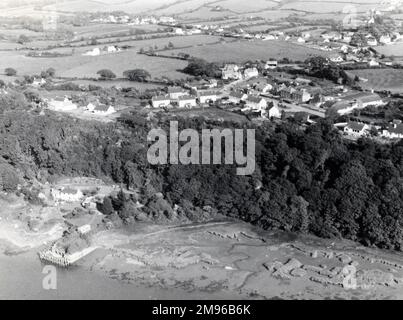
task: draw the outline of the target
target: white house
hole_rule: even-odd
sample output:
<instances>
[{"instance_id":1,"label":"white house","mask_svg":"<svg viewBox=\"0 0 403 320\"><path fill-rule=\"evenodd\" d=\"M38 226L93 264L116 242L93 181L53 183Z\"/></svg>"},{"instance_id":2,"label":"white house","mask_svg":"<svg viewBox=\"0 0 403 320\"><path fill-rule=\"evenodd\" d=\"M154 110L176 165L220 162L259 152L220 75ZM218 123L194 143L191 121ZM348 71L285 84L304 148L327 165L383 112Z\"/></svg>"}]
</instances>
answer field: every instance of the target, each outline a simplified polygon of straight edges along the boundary
<instances>
[{"instance_id":1,"label":"white house","mask_svg":"<svg viewBox=\"0 0 403 320\"><path fill-rule=\"evenodd\" d=\"M305 39L301 37L300 36L297 40L298 43L305 43Z\"/></svg>"},{"instance_id":2,"label":"white house","mask_svg":"<svg viewBox=\"0 0 403 320\"><path fill-rule=\"evenodd\" d=\"M81 234L83 235L89 233L91 230L91 225L87 224L83 225L77 228L77 231Z\"/></svg>"},{"instance_id":3,"label":"white house","mask_svg":"<svg viewBox=\"0 0 403 320\"><path fill-rule=\"evenodd\" d=\"M66 188L62 187L64 188L52 188L51 190L51 194L54 200L57 201L73 202L80 201L83 197L84 196L81 190L67 187Z\"/></svg>"},{"instance_id":4,"label":"white house","mask_svg":"<svg viewBox=\"0 0 403 320\"><path fill-rule=\"evenodd\" d=\"M180 35L184 35L185 33L183 29L181 28L176 28L174 32L176 33L174 34Z\"/></svg>"},{"instance_id":5,"label":"white house","mask_svg":"<svg viewBox=\"0 0 403 320\"><path fill-rule=\"evenodd\" d=\"M368 62L368 66L371 67L375 67L380 65L379 62L377 62L374 58L372 59Z\"/></svg>"},{"instance_id":6,"label":"white house","mask_svg":"<svg viewBox=\"0 0 403 320\"><path fill-rule=\"evenodd\" d=\"M391 37L388 35L382 35L379 40L379 42L386 45L391 43L392 41Z\"/></svg>"},{"instance_id":7,"label":"white house","mask_svg":"<svg viewBox=\"0 0 403 320\"><path fill-rule=\"evenodd\" d=\"M245 103L246 107L253 110L260 111L266 108L267 107L267 103L265 99L261 97L257 96L249 95L246 100Z\"/></svg>"},{"instance_id":8,"label":"white house","mask_svg":"<svg viewBox=\"0 0 403 320\"><path fill-rule=\"evenodd\" d=\"M252 77L257 77L259 76L259 72L258 72L257 68L248 68L244 70L244 75L245 79L254 78Z\"/></svg>"},{"instance_id":9,"label":"white house","mask_svg":"<svg viewBox=\"0 0 403 320\"><path fill-rule=\"evenodd\" d=\"M94 48L93 50L85 52L83 55L86 56L99 56L101 54L101 50L98 48Z\"/></svg>"},{"instance_id":10,"label":"white house","mask_svg":"<svg viewBox=\"0 0 403 320\"><path fill-rule=\"evenodd\" d=\"M273 86L271 84L267 83L260 83L258 84L253 88L257 91L261 93L266 93L272 90L273 88Z\"/></svg>"},{"instance_id":11,"label":"white house","mask_svg":"<svg viewBox=\"0 0 403 320\"><path fill-rule=\"evenodd\" d=\"M208 103L217 101L218 97L217 96L217 92L211 91L203 91L205 92L200 92L198 98L200 103L202 104L206 104Z\"/></svg>"},{"instance_id":12,"label":"white house","mask_svg":"<svg viewBox=\"0 0 403 320\"><path fill-rule=\"evenodd\" d=\"M367 39L367 44L370 46L377 46L378 44L378 42L375 37L371 36L370 35Z\"/></svg>"},{"instance_id":13,"label":"white house","mask_svg":"<svg viewBox=\"0 0 403 320\"><path fill-rule=\"evenodd\" d=\"M349 122L344 128L344 132L348 134L349 135L357 137L361 137L367 134L367 132L369 128L369 126L365 124L356 122Z\"/></svg>"},{"instance_id":14,"label":"white house","mask_svg":"<svg viewBox=\"0 0 403 320\"><path fill-rule=\"evenodd\" d=\"M171 104L171 100L170 99L168 96L154 96L151 101L152 103L153 108L162 108L167 107Z\"/></svg>"},{"instance_id":15,"label":"white house","mask_svg":"<svg viewBox=\"0 0 403 320\"><path fill-rule=\"evenodd\" d=\"M388 127L386 130L383 130L382 135L383 137L391 139L403 139L403 125L401 120L393 120L393 121Z\"/></svg>"},{"instance_id":16,"label":"white house","mask_svg":"<svg viewBox=\"0 0 403 320\"><path fill-rule=\"evenodd\" d=\"M113 106L103 105L97 105L92 112L97 115L102 115L104 116L112 114L116 112L115 108Z\"/></svg>"},{"instance_id":17,"label":"white house","mask_svg":"<svg viewBox=\"0 0 403 320\"><path fill-rule=\"evenodd\" d=\"M269 69L276 69L278 65L278 61L274 60L270 60L266 62L265 68L266 70Z\"/></svg>"},{"instance_id":18,"label":"white house","mask_svg":"<svg viewBox=\"0 0 403 320\"><path fill-rule=\"evenodd\" d=\"M266 111L266 114L265 114L267 118L272 119L270 118L275 118L280 119L281 117L281 112L279 108L275 105L271 106L273 107L269 107Z\"/></svg>"},{"instance_id":19,"label":"white house","mask_svg":"<svg viewBox=\"0 0 403 320\"><path fill-rule=\"evenodd\" d=\"M248 96L244 93L240 92L233 92L229 94L229 100L227 100L231 103L238 104L241 102L246 100Z\"/></svg>"},{"instance_id":20,"label":"white house","mask_svg":"<svg viewBox=\"0 0 403 320\"><path fill-rule=\"evenodd\" d=\"M242 79L242 74L239 70L239 68L237 65L233 64L226 64L222 70L222 79L227 80L237 80Z\"/></svg>"},{"instance_id":21,"label":"white house","mask_svg":"<svg viewBox=\"0 0 403 320\"><path fill-rule=\"evenodd\" d=\"M333 55L329 57L329 59L330 61L335 63L339 63L344 61L343 57L340 55Z\"/></svg>"},{"instance_id":22,"label":"white house","mask_svg":"<svg viewBox=\"0 0 403 320\"><path fill-rule=\"evenodd\" d=\"M196 97L194 96L189 95L185 96L181 96L178 100L178 107L181 108L189 108L196 107L197 105Z\"/></svg>"},{"instance_id":23,"label":"white house","mask_svg":"<svg viewBox=\"0 0 403 320\"><path fill-rule=\"evenodd\" d=\"M39 87L45 84L46 84L46 80L43 78L37 79L39 78L34 78L34 80L32 84L33 87Z\"/></svg>"},{"instance_id":24,"label":"white house","mask_svg":"<svg viewBox=\"0 0 403 320\"><path fill-rule=\"evenodd\" d=\"M75 110L79 107L66 97L63 98L58 98L52 99L47 102L49 108L55 111L70 111Z\"/></svg>"}]
</instances>

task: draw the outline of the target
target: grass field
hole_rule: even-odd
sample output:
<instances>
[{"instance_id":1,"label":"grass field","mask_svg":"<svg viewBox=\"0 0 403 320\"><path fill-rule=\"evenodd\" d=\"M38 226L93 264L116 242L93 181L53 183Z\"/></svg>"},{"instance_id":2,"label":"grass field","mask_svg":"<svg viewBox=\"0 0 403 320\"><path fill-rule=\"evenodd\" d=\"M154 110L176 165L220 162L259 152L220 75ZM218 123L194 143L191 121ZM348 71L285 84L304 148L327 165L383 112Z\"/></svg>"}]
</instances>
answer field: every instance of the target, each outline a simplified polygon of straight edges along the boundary
<instances>
[{"instance_id":1,"label":"grass field","mask_svg":"<svg viewBox=\"0 0 403 320\"><path fill-rule=\"evenodd\" d=\"M381 54L385 54L383 55L390 56L403 57L403 42L399 42L401 43L391 44L391 45L375 47L375 49Z\"/></svg>"},{"instance_id":2,"label":"grass field","mask_svg":"<svg viewBox=\"0 0 403 320\"><path fill-rule=\"evenodd\" d=\"M286 57L293 60L304 60L311 56L318 55L328 55L329 53L293 43L282 41L245 41L241 40L241 41L216 45L208 45L200 47L172 51L177 53L184 52L196 57L203 58L209 61L216 62L244 62L250 60L256 60L274 58L282 58Z\"/></svg>"},{"instance_id":3,"label":"grass field","mask_svg":"<svg viewBox=\"0 0 403 320\"><path fill-rule=\"evenodd\" d=\"M7 67L12 67L17 70L19 75L30 75L37 74L51 67L55 68L58 76L69 77L96 77L96 72L102 69L106 68L110 69L120 77L123 71L130 69L140 68L145 69L154 77L166 76L174 79L187 77L176 70L184 68L187 64L185 61L150 57L143 55L139 55L133 51L126 51L121 53L92 57L84 56L77 54L71 57L53 58L36 58L26 57L23 52L0 52L0 73Z\"/></svg>"},{"instance_id":4,"label":"grass field","mask_svg":"<svg viewBox=\"0 0 403 320\"><path fill-rule=\"evenodd\" d=\"M369 80L366 82L360 82L360 84L363 88L371 90L371 89L378 90L389 90L392 92L396 92L403 93L403 69L365 69L363 70L358 70L350 71L350 73Z\"/></svg>"}]
</instances>

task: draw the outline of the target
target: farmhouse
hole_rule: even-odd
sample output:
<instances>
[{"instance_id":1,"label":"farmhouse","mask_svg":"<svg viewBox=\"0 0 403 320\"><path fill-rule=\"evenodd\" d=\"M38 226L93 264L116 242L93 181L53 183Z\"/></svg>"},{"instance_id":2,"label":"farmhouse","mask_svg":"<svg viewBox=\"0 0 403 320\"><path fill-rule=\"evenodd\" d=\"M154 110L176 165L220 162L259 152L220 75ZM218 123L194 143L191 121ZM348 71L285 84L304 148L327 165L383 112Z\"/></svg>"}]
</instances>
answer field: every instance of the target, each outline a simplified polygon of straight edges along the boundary
<instances>
[{"instance_id":1,"label":"farmhouse","mask_svg":"<svg viewBox=\"0 0 403 320\"><path fill-rule=\"evenodd\" d=\"M281 89L279 93L280 93L280 97L285 100L292 101L300 103L304 103L309 101L311 98L311 94L304 88L300 89L296 89L292 87L286 87L282 89Z\"/></svg>"},{"instance_id":2,"label":"farmhouse","mask_svg":"<svg viewBox=\"0 0 403 320\"><path fill-rule=\"evenodd\" d=\"M247 108L255 110L260 111L267 107L267 103L265 99L261 97L257 96L249 95L246 100L245 103L245 104Z\"/></svg>"},{"instance_id":3,"label":"farmhouse","mask_svg":"<svg viewBox=\"0 0 403 320\"><path fill-rule=\"evenodd\" d=\"M343 57L340 55L333 55L329 57L329 59L330 61L335 63L339 63L344 61Z\"/></svg>"},{"instance_id":4,"label":"farmhouse","mask_svg":"<svg viewBox=\"0 0 403 320\"><path fill-rule=\"evenodd\" d=\"M92 112L97 115L101 115L104 116L112 114L116 112L115 108L113 106L103 105L97 105L93 110Z\"/></svg>"},{"instance_id":5,"label":"farmhouse","mask_svg":"<svg viewBox=\"0 0 403 320\"><path fill-rule=\"evenodd\" d=\"M239 68L237 65L233 64L227 64L222 70L222 79L227 80L237 80L242 79L242 74L239 70Z\"/></svg>"},{"instance_id":6,"label":"farmhouse","mask_svg":"<svg viewBox=\"0 0 403 320\"><path fill-rule=\"evenodd\" d=\"M386 45L391 43L392 41L391 37L388 35L382 35L379 40L379 42Z\"/></svg>"},{"instance_id":7,"label":"farmhouse","mask_svg":"<svg viewBox=\"0 0 403 320\"><path fill-rule=\"evenodd\" d=\"M233 92L229 94L229 102L236 104L238 104L243 101L245 101L248 96L244 93L240 92Z\"/></svg>"},{"instance_id":8,"label":"farmhouse","mask_svg":"<svg viewBox=\"0 0 403 320\"><path fill-rule=\"evenodd\" d=\"M349 122L344 129L344 132L351 136L360 137L364 136L369 128L369 126L365 124L356 122Z\"/></svg>"},{"instance_id":9,"label":"farmhouse","mask_svg":"<svg viewBox=\"0 0 403 320\"><path fill-rule=\"evenodd\" d=\"M368 36L367 39L367 44L370 46L377 46L378 44L378 42L375 37L372 36Z\"/></svg>"},{"instance_id":10,"label":"farmhouse","mask_svg":"<svg viewBox=\"0 0 403 320\"><path fill-rule=\"evenodd\" d=\"M401 120L393 120L393 121L388 127L386 130L383 130L382 135L383 137L391 139L403 139L403 125Z\"/></svg>"},{"instance_id":11,"label":"farmhouse","mask_svg":"<svg viewBox=\"0 0 403 320\"><path fill-rule=\"evenodd\" d=\"M54 200L56 201L60 201L73 202L80 201L83 197L84 196L81 190L67 187L65 188L52 188L51 190L51 194Z\"/></svg>"},{"instance_id":12,"label":"farmhouse","mask_svg":"<svg viewBox=\"0 0 403 320\"><path fill-rule=\"evenodd\" d=\"M188 94L183 88L179 87L169 87L168 90L168 92L170 99L175 100L179 99L180 97L185 96Z\"/></svg>"},{"instance_id":13,"label":"farmhouse","mask_svg":"<svg viewBox=\"0 0 403 320\"><path fill-rule=\"evenodd\" d=\"M281 117L281 112L279 108L275 105L274 105L266 109L264 114L267 118L272 119L270 118L275 118L280 119Z\"/></svg>"},{"instance_id":14,"label":"farmhouse","mask_svg":"<svg viewBox=\"0 0 403 320\"><path fill-rule=\"evenodd\" d=\"M178 100L178 107L181 108L189 108L196 107L197 105L196 98L195 96L187 95L185 96L181 96Z\"/></svg>"},{"instance_id":15,"label":"farmhouse","mask_svg":"<svg viewBox=\"0 0 403 320\"><path fill-rule=\"evenodd\" d=\"M199 97L198 98L200 103L203 104L204 104L217 101L217 92L211 91L204 91L199 93Z\"/></svg>"},{"instance_id":16,"label":"farmhouse","mask_svg":"<svg viewBox=\"0 0 403 320\"><path fill-rule=\"evenodd\" d=\"M254 88L255 90L260 92L261 93L266 93L272 90L273 88L274 87L270 84L266 83L261 83L257 84Z\"/></svg>"},{"instance_id":17,"label":"farmhouse","mask_svg":"<svg viewBox=\"0 0 403 320\"><path fill-rule=\"evenodd\" d=\"M51 100L47 102L49 108L54 110L57 111L70 111L75 110L78 108L76 104L75 104L70 100L66 97L62 98L58 98L52 99Z\"/></svg>"},{"instance_id":18,"label":"farmhouse","mask_svg":"<svg viewBox=\"0 0 403 320\"><path fill-rule=\"evenodd\" d=\"M152 104L153 108L161 108L168 107L171 103L171 101L169 97L167 96L156 96L152 97Z\"/></svg>"},{"instance_id":19,"label":"farmhouse","mask_svg":"<svg viewBox=\"0 0 403 320\"><path fill-rule=\"evenodd\" d=\"M254 77L258 77L259 76L259 72L258 72L257 68L248 68L244 70L244 77L245 79L249 79Z\"/></svg>"},{"instance_id":20,"label":"farmhouse","mask_svg":"<svg viewBox=\"0 0 403 320\"><path fill-rule=\"evenodd\" d=\"M266 62L265 69L276 69L278 65L278 62L275 60L270 60Z\"/></svg>"},{"instance_id":21,"label":"farmhouse","mask_svg":"<svg viewBox=\"0 0 403 320\"><path fill-rule=\"evenodd\" d=\"M99 56L101 54L101 50L99 48L95 48L92 50L88 51L83 54L85 56Z\"/></svg>"}]
</instances>

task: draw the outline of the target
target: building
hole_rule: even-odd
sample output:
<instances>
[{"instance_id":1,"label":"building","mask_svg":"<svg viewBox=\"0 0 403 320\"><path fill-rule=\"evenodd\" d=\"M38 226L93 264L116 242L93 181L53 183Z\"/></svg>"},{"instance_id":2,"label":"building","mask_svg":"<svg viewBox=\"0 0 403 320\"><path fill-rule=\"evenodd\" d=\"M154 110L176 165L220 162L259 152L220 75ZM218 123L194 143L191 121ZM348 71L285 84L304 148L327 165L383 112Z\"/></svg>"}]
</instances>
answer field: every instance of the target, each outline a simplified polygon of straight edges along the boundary
<instances>
[{"instance_id":1,"label":"building","mask_svg":"<svg viewBox=\"0 0 403 320\"><path fill-rule=\"evenodd\" d=\"M349 135L357 137L362 137L367 134L367 132L369 128L369 126L365 124L356 122L349 122L344 128L344 132Z\"/></svg>"},{"instance_id":2,"label":"building","mask_svg":"<svg viewBox=\"0 0 403 320\"><path fill-rule=\"evenodd\" d=\"M90 224L87 224L83 225L77 228L77 231L81 234L83 235L89 233L91 230L91 226Z\"/></svg>"},{"instance_id":3,"label":"building","mask_svg":"<svg viewBox=\"0 0 403 320\"><path fill-rule=\"evenodd\" d=\"M239 68L237 65L233 64L226 64L222 70L222 79L227 80L237 80L242 79L242 74L239 70Z\"/></svg>"},{"instance_id":4,"label":"building","mask_svg":"<svg viewBox=\"0 0 403 320\"><path fill-rule=\"evenodd\" d=\"M281 98L288 101L291 101L299 103L303 103L308 102L311 98L311 94L304 88L300 89L296 89L292 87L283 87L285 88L281 89L279 93Z\"/></svg>"},{"instance_id":5,"label":"building","mask_svg":"<svg viewBox=\"0 0 403 320\"><path fill-rule=\"evenodd\" d=\"M95 48L92 50L88 51L83 54L85 56L99 56L101 54L101 50L99 48Z\"/></svg>"},{"instance_id":6,"label":"building","mask_svg":"<svg viewBox=\"0 0 403 320\"><path fill-rule=\"evenodd\" d=\"M257 91L261 93L266 93L272 90L273 88L274 87L270 84L266 83L260 83L258 84L253 88Z\"/></svg>"},{"instance_id":7,"label":"building","mask_svg":"<svg viewBox=\"0 0 403 320\"><path fill-rule=\"evenodd\" d=\"M257 96L250 95L246 98L245 102L245 106L250 109L258 111L260 111L266 108L267 107L267 103L265 99L261 97Z\"/></svg>"},{"instance_id":8,"label":"building","mask_svg":"<svg viewBox=\"0 0 403 320\"><path fill-rule=\"evenodd\" d=\"M218 98L217 93L218 92L210 91L203 91L205 92L200 92L198 98L200 103L202 104L206 104L217 101Z\"/></svg>"},{"instance_id":9,"label":"building","mask_svg":"<svg viewBox=\"0 0 403 320\"><path fill-rule=\"evenodd\" d=\"M183 88L179 87L169 87L168 89L168 93L171 100L176 100L183 96L189 95L188 94Z\"/></svg>"},{"instance_id":10,"label":"building","mask_svg":"<svg viewBox=\"0 0 403 320\"><path fill-rule=\"evenodd\" d=\"M354 101L357 103L357 107L360 108L364 108L370 106L380 106L384 104L384 103L382 99L378 94L365 92L361 92L353 95L348 96L343 99L347 100Z\"/></svg>"},{"instance_id":11,"label":"building","mask_svg":"<svg viewBox=\"0 0 403 320\"><path fill-rule=\"evenodd\" d=\"M195 96L187 95L185 96L181 96L178 100L178 107L181 108L189 108L196 107L197 105L196 97Z\"/></svg>"},{"instance_id":12,"label":"building","mask_svg":"<svg viewBox=\"0 0 403 320\"><path fill-rule=\"evenodd\" d=\"M343 57L340 55L333 55L329 57L329 60L332 62L336 63L340 63L344 61Z\"/></svg>"},{"instance_id":13,"label":"building","mask_svg":"<svg viewBox=\"0 0 403 320\"><path fill-rule=\"evenodd\" d=\"M390 36L388 35L382 35L379 40L379 42L385 45L393 43L392 42L392 40Z\"/></svg>"},{"instance_id":14,"label":"building","mask_svg":"<svg viewBox=\"0 0 403 320\"><path fill-rule=\"evenodd\" d=\"M84 196L81 190L68 187L64 187L62 188L52 188L51 191L52 198L56 201L75 202L80 201L83 197Z\"/></svg>"},{"instance_id":15,"label":"building","mask_svg":"<svg viewBox=\"0 0 403 320\"><path fill-rule=\"evenodd\" d=\"M244 77L245 79L249 79L252 78L257 77L259 76L259 72L258 72L257 68L248 68L244 70Z\"/></svg>"},{"instance_id":16,"label":"building","mask_svg":"<svg viewBox=\"0 0 403 320\"><path fill-rule=\"evenodd\" d=\"M388 128L382 132L382 136L386 138L393 139L403 139L403 125L401 120L393 120L393 122L389 124Z\"/></svg>"},{"instance_id":17,"label":"building","mask_svg":"<svg viewBox=\"0 0 403 320\"><path fill-rule=\"evenodd\" d=\"M378 42L375 37L371 36L370 36L368 37L367 38L367 44L370 46L377 46L378 44Z\"/></svg>"},{"instance_id":18,"label":"building","mask_svg":"<svg viewBox=\"0 0 403 320\"><path fill-rule=\"evenodd\" d=\"M266 70L269 69L276 69L278 66L278 61L274 60L270 60L266 62L265 68Z\"/></svg>"},{"instance_id":19,"label":"building","mask_svg":"<svg viewBox=\"0 0 403 320\"><path fill-rule=\"evenodd\" d=\"M246 100L248 96L247 94L240 92L233 92L229 94L229 102L234 104L238 104Z\"/></svg>"},{"instance_id":20,"label":"building","mask_svg":"<svg viewBox=\"0 0 403 320\"><path fill-rule=\"evenodd\" d=\"M380 65L381 64L374 59L372 59L368 62L368 66L371 67L376 67Z\"/></svg>"},{"instance_id":21,"label":"building","mask_svg":"<svg viewBox=\"0 0 403 320\"><path fill-rule=\"evenodd\" d=\"M49 108L55 111L70 111L75 110L79 107L71 101L71 100L66 97L63 98L58 98L52 99L47 102Z\"/></svg>"},{"instance_id":22,"label":"building","mask_svg":"<svg viewBox=\"0 0 403 320\"><path fill-rule=\"evenodd\" d=\"M155 108L163 108L168 107L171 103L171 101L169 97L167 96L154 96L151 101L152 103L152 107Z\"/></svg>"},{"instance_id":23,"label":"building","mask_svg":"<svg viewBox=\"0 0 403 320\"><path fill-rule=\"evenodd\" d=\"M97 105L92 112L93 113L97 115L101 115L104 116L112 114L116 112L115 108L112 106L105 105L101 104L102 105Z\"/></svg>"},{"instance_id":24,"label":"building","mask_svg":"<svg viewBox=\"0 0 403 320\"><path fill-rule=\"evenodd\" d=\"M280 119L282 115L281 111L278 107L277 105L274 105L270 107L266 110L266 117L269 118L269 119L274 118Z\"/></svg>"}]
</instances>

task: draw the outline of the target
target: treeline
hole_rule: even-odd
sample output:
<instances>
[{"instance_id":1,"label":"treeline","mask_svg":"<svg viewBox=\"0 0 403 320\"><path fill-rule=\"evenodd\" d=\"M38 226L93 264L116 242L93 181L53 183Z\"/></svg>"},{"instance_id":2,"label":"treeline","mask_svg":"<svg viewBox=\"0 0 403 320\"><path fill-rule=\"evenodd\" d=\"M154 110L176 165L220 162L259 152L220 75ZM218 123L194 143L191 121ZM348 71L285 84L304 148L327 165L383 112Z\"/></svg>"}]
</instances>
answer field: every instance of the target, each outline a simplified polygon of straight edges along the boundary
<instances>
[{"instance_id":1,"label":"treeline","mask_svg":"<svg viewBox=\"0 0 403 320\"><path fill-rule=\"evenodd\" d=\"M114 124L103 124L95 122L85 122L49 112L44 115L33 111L5 108L0 119L0 159L9 166L13 166L23 179L48 179L53 175L83 175L109 179L140 190L142 203L148 208L152 206L160 208L168 215L172 214L170 209L176 205L182 208L213 208L222 214L247 221L267 229L272 228L313 234L323 237L341 237L380 247L402 250L403 188L403 142L383 146L368 140L361 140L356 143L345 142L333 128L332 124L324 120L303 130L298 123L291 122L278 125L269 124L256 128L256 170L252 177L236 176L234 167L223 165L204 165L188 166L178 165L150 166L146 160L147 144L146 138L150 129L156 127L167 128L169 119L156 116L148 120L140 114L127 114ZM247 124L208 122L201 118L189 120L179 120L180 128L242 128ZM118 204L125 217L129 216L135 200L129 196L127 205ZM155 196L162 192L166 201L155 206ZM132 214L138 214L137 208Z\"/></svg>"}]
</instances>

